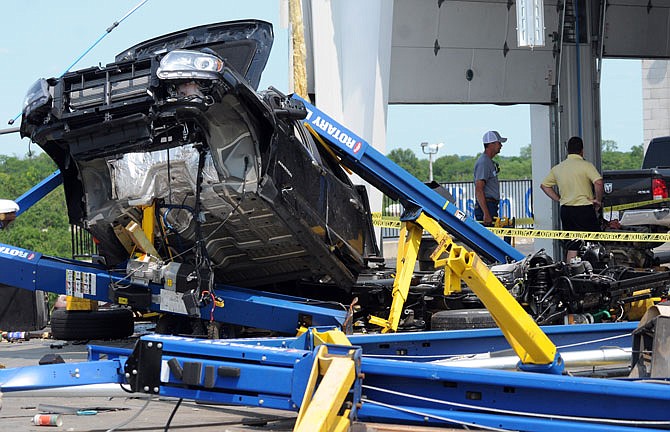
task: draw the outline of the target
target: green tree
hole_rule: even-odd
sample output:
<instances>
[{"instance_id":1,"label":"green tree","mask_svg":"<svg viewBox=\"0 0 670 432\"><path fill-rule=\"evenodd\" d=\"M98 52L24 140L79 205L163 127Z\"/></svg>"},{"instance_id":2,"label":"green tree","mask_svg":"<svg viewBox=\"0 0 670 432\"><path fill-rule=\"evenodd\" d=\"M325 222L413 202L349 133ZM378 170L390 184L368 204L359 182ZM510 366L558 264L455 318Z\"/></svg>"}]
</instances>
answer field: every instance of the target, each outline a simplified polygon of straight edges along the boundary
<instances>
[{"instance_id":1,"label":"green tree","mask_svg":"<svg viewBox=\"0 0 670 432\"><path fill-rule=\"evenodd\" d=\"M468 156L449 155L447 156L443 156L434 161L434 179L438 182L469 181L473 181L473 173L475 158Z\"/></svg>"},{"instance_id":2,"label":"green tree","mask_svg":"<svg viewBox=\"0 0 670 432\"><path fill-rule=\"evenodd\" d=\"M643 145L633 146L629 152L618 151L618 146L616 142L611 140L602 140L602 148L601 157L602 161L602 170L613 170L634 169L638 169L641 167L643 158Z\"/></svg>"},{"instance_id":3,"label":"green tree","mask_svg":"<svg viewBox=\"0 0 670 432\"><path fill-rule=\"evenodd\" d=\"M23 213L7 227L0 231L0 242L56 256L67 257L71 256L71 245L67 212L62 185ZM27 191L36 184L54 172L57 168L51 159L45 153L36 156L21 159L11 156L0 155L0 198L14 200Z\"/></svg>"},{"instance_id":4,"label":"green tree","mask_svg":"<svg viewBox=\"0 0 670 432\"><path fill-rule=\"evenodd\" d=\"M422 180L427 180L429 169L427 160L420 160L412 150L406 149L394 149L386 156L391 160L407 171L416 178Z\"/></svg>"},{"instance_id":5,"label":"green tree","mask_svg":"<svg viewBox=\"0 0 670 432\"><path fill-rule=\"evenodd\" d=\"M497 158L500 168L499 178L506 180L526 179L531 178L531 161L530 157L518 156L498 156Z\"/></svg>"},{"instance_id":6,"label":"green tree","mask_svg":"<svg viewBox=\"0 0 670 432\"><path fill-rule=\"evenodd\" d=\"M448 155L437 158L433 163L434 179L439 182L471 181L476 160L479 156L470 156ZM617 141L609 140L602 140L602 170L636 169L641 167L643 156L643 145L633 146L630 151L619 151ZM528 145L521 148L519 156L510 156L498 155L495 160L500 164L500 178L506 180L527 179L532 177L531 161L532 147ZM388 157L420 180L426 180L428 176L428 159L419 159L413 151L408 149L396 149L389 153Z\"/></svg>"},{"instance_id":7,"label":"green tree","mask_svg":"<svg viewBox=\"0 0 670 432\"><path fill-rule=\"evenodd\" d=\"M618 148L618 143L617 145L616 141L610 140L602 140L601 143L601 148L603 152L616 152Z\"/></svg>"}]
</instances>

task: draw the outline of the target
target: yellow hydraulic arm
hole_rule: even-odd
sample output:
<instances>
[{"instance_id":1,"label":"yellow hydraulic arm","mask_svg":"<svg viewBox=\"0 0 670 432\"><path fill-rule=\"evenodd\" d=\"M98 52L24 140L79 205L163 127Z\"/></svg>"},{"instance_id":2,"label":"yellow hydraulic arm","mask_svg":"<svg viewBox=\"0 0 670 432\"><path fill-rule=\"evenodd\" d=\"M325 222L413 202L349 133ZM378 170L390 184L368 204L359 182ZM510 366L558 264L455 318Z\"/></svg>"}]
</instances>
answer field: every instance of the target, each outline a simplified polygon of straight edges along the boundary
<instances>
[{"instance_id":1,"label":"yellow hydraulic arm","mask_svg":"<svg viewBox=\"0 0 670 432\"><path fill-rule=\"evenodd\" d=\"M415 220L402 222L397 263L397 273L393 288L393 299L388 320L372 316L370 322L383 327L382 332L395 331L406 300L422 234L424 230L431 234L439 244L431 256L437 268L445 267L445 295L460 291L461 281L465 282L480 299L491 314L507 340L521 360L522 367L529 369L547 369L551 372L561 373L563 365L555 346L539 327L490 270L477 254L455 244L451 236L433 219L421 212Z\"/></svg>"}]
</instances>

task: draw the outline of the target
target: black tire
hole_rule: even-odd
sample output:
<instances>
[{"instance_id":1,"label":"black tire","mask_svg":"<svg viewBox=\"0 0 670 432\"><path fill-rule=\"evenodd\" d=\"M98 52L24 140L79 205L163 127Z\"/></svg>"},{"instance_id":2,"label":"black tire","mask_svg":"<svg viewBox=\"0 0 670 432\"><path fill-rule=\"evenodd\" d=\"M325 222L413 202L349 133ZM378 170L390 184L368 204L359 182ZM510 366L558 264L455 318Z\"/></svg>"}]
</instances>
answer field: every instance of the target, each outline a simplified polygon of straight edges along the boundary
<instances>
[{"instance_id":1,"label":"black tire","mask_svg":"<svg viewBox=\"0 0 670 432\"><path fill-rule=\"evenodd\" d=\"M434 313L431 318L431 330L454 330L484 328L491 328L497 326L491 314L485 309L461 309L459 310L445 310Z\"/></svg>"},{"instance_id":2,"label":"black tire","mask_svg":"<svg viewBox=\"0 0 670 432\"><path fill-rule=\"evenodd\" d=\"M221 326L218 322L212 321L207 323L207 335L208 339L221 339Z\"/></svg>"},{"instance_id":3,"label":"black tire","mask_svg":"<svg viewBox=\"0 0 670 432\"><path fill-rule=\"evenodd\" d=\"M131 310L122 308L116 309L109 309L94 311L67 311L63 309L57 309L52 312L51 317L51 329L52 335L55 339L66 340L90 340L97 339L101 340L114 339L121 339L131 336L134 332L134 317Z\"/></svg>"},{"instance_id":4,"label":"black tire","mask_svg":"<svg viewBox=\"0 0 670 432\"><path fill-rule=\"evenodd\" d=\"M159 318L154 331L158 334L182 336L207 337L209 334L208 322L198 318L194 318L178 314L162 314Z\"/></svg>"}]
</instances>

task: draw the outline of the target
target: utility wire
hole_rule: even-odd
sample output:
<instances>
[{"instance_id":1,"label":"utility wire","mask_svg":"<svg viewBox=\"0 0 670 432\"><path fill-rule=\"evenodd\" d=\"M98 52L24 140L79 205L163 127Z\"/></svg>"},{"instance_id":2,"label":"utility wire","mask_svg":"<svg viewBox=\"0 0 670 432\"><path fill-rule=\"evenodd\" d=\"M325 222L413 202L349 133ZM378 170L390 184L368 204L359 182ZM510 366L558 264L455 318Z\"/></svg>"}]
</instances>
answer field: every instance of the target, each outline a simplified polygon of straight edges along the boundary
<instances>
[{"instance_id":1,"label":"utility wire","mask_svg":"<svg viewBox=\"0 0 670 432\"><path fill-rule=\"evenodd\" d=\"M109 34L113 30L122 22L143 5L149 0L142 0L121 18L117 21L113 22L97 40L78 57L63 71L59 78L66 74L69 70L73 67L87 54ZM7 122L11 125L21 116L22 112L19 112L16 116Z\"/></svg>"}]
</instances>

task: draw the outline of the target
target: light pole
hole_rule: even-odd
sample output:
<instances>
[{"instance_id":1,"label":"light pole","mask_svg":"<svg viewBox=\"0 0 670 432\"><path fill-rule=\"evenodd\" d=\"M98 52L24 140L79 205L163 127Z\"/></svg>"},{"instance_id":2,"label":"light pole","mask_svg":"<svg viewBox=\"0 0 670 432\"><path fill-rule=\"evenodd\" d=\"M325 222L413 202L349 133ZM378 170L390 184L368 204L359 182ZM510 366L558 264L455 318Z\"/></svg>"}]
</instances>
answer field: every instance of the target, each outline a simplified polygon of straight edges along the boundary
<instances>
[{"instance_id":1,"label":"light pole","mask_svg":"<svg viewBox=\"0 0 670 432\"><path fill-rule=\"evenodd\" d=\"M426 141L421 143L422 152L429 155L429 181L432 182L433 180L433 163L432 156L438 152L443 145L443 143L429 144Z\"/></svg>"}]
</instances>

